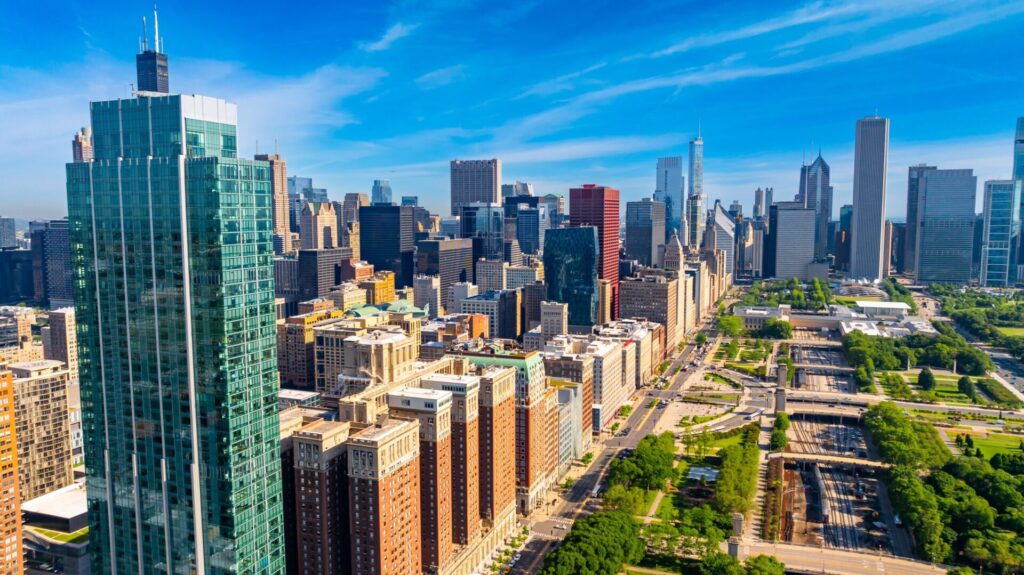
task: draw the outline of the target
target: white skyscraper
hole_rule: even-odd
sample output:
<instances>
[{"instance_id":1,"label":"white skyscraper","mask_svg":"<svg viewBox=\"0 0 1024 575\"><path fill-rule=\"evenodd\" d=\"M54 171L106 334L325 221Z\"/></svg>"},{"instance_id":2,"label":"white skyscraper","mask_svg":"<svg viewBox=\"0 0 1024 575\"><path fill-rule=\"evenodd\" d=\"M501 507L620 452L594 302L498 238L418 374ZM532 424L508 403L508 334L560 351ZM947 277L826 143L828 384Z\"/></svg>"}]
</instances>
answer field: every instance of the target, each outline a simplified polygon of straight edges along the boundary
<instances>
[{"instance_id":1,"label":"white skyscraper","mask_svg":"<svg viewBox=\"0 0 1024 575\"><path fill-rule=\"evenodd\" d=\"M879 279L882 275L885 200L889 128L889 119L877 116L860 119L856 125L856 135L853 186L852 242L851 246L850 275L855 278Z\"/></svg>"},{"instance_id":2,"label":"white skyscraper","mask_svg":"<svg viewBox=\"0 0 1024 575\"><path fill-rule=\"evenodd\" d=\"M665 203L665 241L674 232L678 232L682 226L682 220L685 216L683 163L682 156L658 158L657 163L655 201Z\"/></svg>"},{"instance_id":3,"label":"white skyscraper","mask_svg":"<svg viewBox=\"0 0 1024 575\"><path fill-rule=\"evenodd\" d=\"M687 215L689 237L686 244L698 249L704 234L705 220L704 208L707 204L707 200L704 194L703 185L703 158L704 144L698 127L698 134L696 138L689 142L689 179Z\"/></svg>"}]
</instances>

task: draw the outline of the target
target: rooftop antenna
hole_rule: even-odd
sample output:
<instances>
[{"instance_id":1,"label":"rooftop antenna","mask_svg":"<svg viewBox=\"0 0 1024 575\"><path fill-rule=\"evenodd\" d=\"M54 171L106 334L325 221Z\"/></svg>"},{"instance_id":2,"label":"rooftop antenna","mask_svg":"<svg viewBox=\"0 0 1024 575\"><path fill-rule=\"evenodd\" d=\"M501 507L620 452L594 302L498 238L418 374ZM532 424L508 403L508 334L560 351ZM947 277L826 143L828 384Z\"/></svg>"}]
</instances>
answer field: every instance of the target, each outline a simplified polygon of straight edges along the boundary
<instances>
[{"instance_id":1,"label":"rooftop antenna","mask_svg":"<svg viewBox=\"0 0 1024 575\"><path fill-rule=\"evenodd\" d=\"M702 139L701 136L701 122L699 118L698 121L698 130L697 139Z\"/></svg>"},{"instance_id":2,"label":"rooftop antenna","mask_svg":"<svg viewBox=\"0 0 1024 575\"><path fill-rule=\"evenodd\" d=\"M255 146L255 154L258 155L259 153L259 141L260 140L256 139Z\"/></svg>"},{"instance_id":3,"label":"rooftop antenna","mask_svg":"<svg viewBox=\"0 0 1024 575\"><path fill-rule=\"evenodd\" d=\"M145 15L142 18L142 30L143 34L140 43L140 52L144 52L148 50L147 24Z\"/></svg>"},{"instance_id":4,"label":"rooftop antenna","mask_svg":"<svg viewBox=\"0 0 1024 575\"><path fill-rule=\"evenodd\" d=\"M279 153L278 140L275 136L275 146L274 151L275 149L275 155L278 155Z\"/></svg>"},{"instance_id":5,"label":"rooftop antenna","mask_svg":"<svg viewBox=\"0 0 1024 575\"><path fill-rule=\"evenodd\" d=\"M158 20L157 9L156 4L154 4L154 47L156 52L161 52Z\"/></svg>"}]
</instances>

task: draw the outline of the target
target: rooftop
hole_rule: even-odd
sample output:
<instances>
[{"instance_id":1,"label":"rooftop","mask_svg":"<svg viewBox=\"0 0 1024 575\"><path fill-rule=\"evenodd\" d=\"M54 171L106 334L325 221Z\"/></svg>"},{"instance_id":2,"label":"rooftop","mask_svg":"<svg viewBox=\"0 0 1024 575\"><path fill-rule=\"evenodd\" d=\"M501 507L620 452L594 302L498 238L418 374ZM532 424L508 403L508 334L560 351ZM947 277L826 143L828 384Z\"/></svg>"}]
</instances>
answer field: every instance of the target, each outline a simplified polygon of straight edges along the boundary
<instances>
[{"instance_id":1,"label":"rooftop","mask_svg":"<svg viewBox=\"0 0 1024 575\"><path fill-rule=\"evenodd\" d=\"M21 504L22 512L44 515L64 519L71 519L87 513L87 497L85 484L75 483L51 492Z\"/></svg>"},{"instance_id":2,"label":"rooftop","mask_svg":"<svg viewBox=\"0 0 1024 575\"><path fill-rule=\"evenodd\" d=\"M865 309L887 309L909 311L911 308L907 303L901 302L875 301L856 301L856 306Z\"/></svg>"}]
</instances>

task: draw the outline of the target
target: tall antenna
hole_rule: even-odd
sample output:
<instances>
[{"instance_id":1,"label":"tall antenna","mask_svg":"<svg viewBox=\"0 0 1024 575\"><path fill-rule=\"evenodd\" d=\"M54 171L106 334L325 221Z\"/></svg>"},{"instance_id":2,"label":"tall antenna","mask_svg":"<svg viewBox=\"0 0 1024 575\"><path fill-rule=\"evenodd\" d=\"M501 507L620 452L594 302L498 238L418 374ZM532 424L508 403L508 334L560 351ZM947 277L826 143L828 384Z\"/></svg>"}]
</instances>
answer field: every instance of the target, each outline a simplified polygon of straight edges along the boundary
<instances>
[{"instance_id":1,"label":"tall antenna","mask_svg":"<svg viewBox=\"0 0 1024 575\"><path fill-rule=\"evenodd\" d=\"M259 141L260 140L256 139L255 146L255 154L259 155Z\"/></svg>"},{"instance_id":2,"label":"tall antenna","mask_svg":"<svg viewBox=\"0 0 1024 575\"><path fill-rule=\"evenodd\" d=\"M274 152L275 150L275 155L279 154L278 140L275 136L274 144L275 142L275 147Z\"/></svg>"},{"instance_id":3,"label":"tall antenna","mask_svg":"<svg viewBox=\"0 0 1024 575\"><path fill-rule=\"evenodd\" d=\"M141 47L140 52L144 52L148 50L147 24L145 15L142 18L142 31L143 33L141 41Z\"/></svg>"},{"instance_id":4,"label":"tall antenna","mask_svg":"<svg viewBox=\"0 0 1024 575\"><path fill-rule=\"evenodd\" d=\"M157 9L156 4L154 4L154 47L156 52L161 52L158 20Z\"/></svg>"}]
</instances>

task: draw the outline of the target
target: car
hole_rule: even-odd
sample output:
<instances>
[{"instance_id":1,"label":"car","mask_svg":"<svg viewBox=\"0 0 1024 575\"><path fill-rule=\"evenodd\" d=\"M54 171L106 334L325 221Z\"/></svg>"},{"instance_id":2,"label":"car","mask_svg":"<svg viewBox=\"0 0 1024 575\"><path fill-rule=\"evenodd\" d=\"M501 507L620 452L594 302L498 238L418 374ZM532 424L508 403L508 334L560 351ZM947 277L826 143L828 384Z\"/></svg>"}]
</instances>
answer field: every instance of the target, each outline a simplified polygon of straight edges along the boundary
<instances>
[{"instance_id":1,"label":"car","mask_svg":"<svg viewBox=\"0 0 1024 575\"><path fill-rule=\"evenodd\" d=\"M568 529L566 525L562 524L556 524L554 527L555 529L564 530Z\"/></svg>"},{"instance_id":2,"label":"car","mask_svg":"<svg viewBox=\"0 0 1024 575\"><path fill-rule=\"evenodd\" d=\"M517 552L513 558L513 561L518 561L522 558L522 554Z\"/></svg>"}]
</instances>

